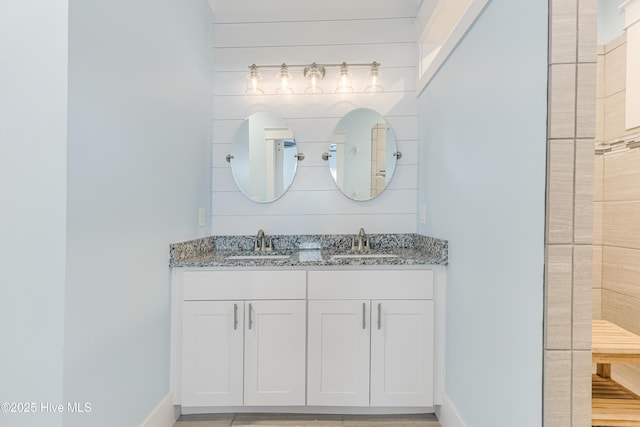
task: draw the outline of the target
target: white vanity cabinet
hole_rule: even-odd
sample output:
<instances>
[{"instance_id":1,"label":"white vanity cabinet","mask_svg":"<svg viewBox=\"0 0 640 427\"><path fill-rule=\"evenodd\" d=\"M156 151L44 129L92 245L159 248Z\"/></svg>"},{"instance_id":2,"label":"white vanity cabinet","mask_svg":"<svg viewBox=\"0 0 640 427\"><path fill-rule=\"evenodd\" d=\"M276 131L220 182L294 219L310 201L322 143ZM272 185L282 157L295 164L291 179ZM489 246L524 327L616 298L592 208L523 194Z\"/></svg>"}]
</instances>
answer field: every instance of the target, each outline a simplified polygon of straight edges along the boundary
<instances>
[{"instance_id":1,"label":"white vanity cabinet","mask_svg":"<svg viewBox=\"0 0 640 427\"><path fill-rule=\"evenodd\" d=\"M444 381L444 313L444 269L437 266L432 268L381 266L282 269L174 268L172 282L172 327L171 386L175 405L182 405L182 413L229 411L260 411L260 407L273 406L273 410L285 410L290 406L295 412L329 411L342 407L350 407L349 411L428 411L441 404Z\"/></svg>"},{"instance_id":2,"label":"white vanity cabinet","mask_svg":"<svg viewBox=\"0 0 640 427\"><path fill-rule=\"evenodd\" d=\"M294 406L305 405L306 320L306 275L304 271L199 271L181 271L181 351L176 356L180 358L180 391L178 395L181 405L188 407L263 405Z\"/></svg>"},{"instance_id":3,"label":"white vanity cabinet","mask_svg":"<svg viewBox=\"0 0 640 427\"><path fill-rule=\"evenodd\" d=\"M434 279L432 270L349 270L345 271L310 271L308 278L308 295L309 303L307 405L334 406L425 407L434 406Z\"/></svg>"}]
</instances>

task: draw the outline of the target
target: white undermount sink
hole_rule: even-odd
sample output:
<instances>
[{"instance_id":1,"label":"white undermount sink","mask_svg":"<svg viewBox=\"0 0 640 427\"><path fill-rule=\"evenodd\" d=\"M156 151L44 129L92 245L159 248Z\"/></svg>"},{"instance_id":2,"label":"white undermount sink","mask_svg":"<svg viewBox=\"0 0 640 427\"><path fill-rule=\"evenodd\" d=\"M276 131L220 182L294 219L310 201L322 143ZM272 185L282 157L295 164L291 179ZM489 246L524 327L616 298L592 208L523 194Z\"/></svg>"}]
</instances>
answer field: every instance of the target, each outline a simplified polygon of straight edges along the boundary
<instances>
[{"instance_id":1,"label":"white undermount sink","mask_svg":"<svg viewBox=\"0 0 640 427\"><path fill-rule=\"evenodd\" d=\"M290 258L290 255L265 254L254 254L252 255L235 255L227 256L226 259L235 260L243 260L276 259L286 259Z\"/></svg>"},{"instance_id":2,"label":"white undermount sink","mask_svg":"<svg viewBox=\"0 0 640 427\"><path fill-rule=\"evenodd\" d=\"M395 258L399 256L395 254L383 254L361 253L353 253L351 254L340 254L334 255L330 258L337 259L341 259L374 258Z\"/></svg>"}]
</instances>

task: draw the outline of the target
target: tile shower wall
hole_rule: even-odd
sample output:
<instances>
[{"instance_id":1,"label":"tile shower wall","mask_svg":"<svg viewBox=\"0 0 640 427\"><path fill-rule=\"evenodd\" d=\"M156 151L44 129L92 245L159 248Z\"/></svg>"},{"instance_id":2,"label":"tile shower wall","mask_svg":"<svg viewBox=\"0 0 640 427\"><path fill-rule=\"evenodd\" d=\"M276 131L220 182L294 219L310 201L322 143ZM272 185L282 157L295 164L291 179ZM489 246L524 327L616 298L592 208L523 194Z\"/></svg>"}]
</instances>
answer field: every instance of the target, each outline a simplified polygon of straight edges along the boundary
<instances>
[{"instance_id":1,"label":"tile shower wall","mask_svg":"<svg viewBox=\"0 0 640 427\"><path fill-rule=\"evenodd\" d=\"M593 200L596 75L596 46L597 4L596 0L550 0L549 85L547 195L546 266L545 288L544 427L590 426L591 414L591 353Z\"/></svg>"},{"instance_id":2,"label":"tile shower wall","mask_svg":"<svg viewBox=\"0 0 640 427\"><path fill-rule=\"evenodd\" d=\"M625 105L626 91L625 82L627 45L625 33L598 49L598 87L597 108L598 114L596 140L599 149L596 158L596 175L594 246L594 280L594 308L597 297L598 309L593 315L613 322L635 333L640 334L640 319L637 314L640 307L640 284L636 281L640 270L640 241L637 219L640 214L640 151L638 144L640 140L640 128L625 129ZM612 377L635 392L640 394L640 368L632 365L612 365Z\"/></svg>"},{"instance_id":3,"label":"tile shower wall","mask_svg":"<svg viewBox=\"0 0 640 427\"><path fill-rule=\"evenodd\" d=\"M261 227L269 234L353 233L363 225L368 232L415 232L417 204L417 106L415 89L417 48L414 21L418 7L416 0L361 0L348 2L333 0L297 7L286 1L252 2L249 9L242 0L218 0L215 11L212 176L212 234L253 234ZM326 163L320 157L327 149L333 129L341 117L354 108L370 107L382 114L393 129L402 155L387 191L369 202L354 202L343 195L335 186ZM281 117L291 128L305 160L300 162L293 184L286 194L274 203L263 204L250 201L238 190L225 157L229 153L235 131L247 116L257 111L269 111ZM368 69L353 69L354 94L334 94L337 69L329 69L322 83L324 95L304 95L305 80L299 69L293 70L295 95L274 95L276 70L263 70L263 86L267 94L261 97L244 95L249 64L261 64L359 63L368 63L375 60L381 64L383 93L366 95L363 91Z\"/></svg>"}]
</instances>

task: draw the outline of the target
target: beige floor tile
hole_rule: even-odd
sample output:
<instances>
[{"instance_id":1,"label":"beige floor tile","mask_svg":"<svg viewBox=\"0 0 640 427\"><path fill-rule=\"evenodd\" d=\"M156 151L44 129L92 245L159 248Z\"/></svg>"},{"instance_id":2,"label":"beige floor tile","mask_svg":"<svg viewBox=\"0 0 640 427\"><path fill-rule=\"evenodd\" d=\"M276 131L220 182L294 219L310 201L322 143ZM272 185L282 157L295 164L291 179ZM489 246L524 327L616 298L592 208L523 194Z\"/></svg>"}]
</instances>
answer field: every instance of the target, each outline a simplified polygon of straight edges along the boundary
<instances>
[{"instance_id":1,"label":"beige floor tile","mask_svg":"<svg viewBox=\"0 0 640 427\"><path fill-rule=\"evenodd\" d=\"M343 421L344 427L441 427L436 417L432 414L418 414L416 415L382 415L378 416L360 415L343 415Z\"/></svg>"},{"instance_id":2,"label":"beige floor tile","mask_svg":"<svg viewBox=\"0 0 640 427\"><path fill-rule=\"evenodd\" d=\"M306 414L237 414L232 424L233 427L258 426L283 427L342 427L342 415Z\"/></svg>"},{"instance_id":3,"label":"beige floor tile","mask_svg":"<svg viewBox=\"0 0 640 427\"><path fill-rule=\"evenodd\" d=\"M281 427L441 427L434 414L388 415L340 415L318 414L288 414L253 413L249 414L220 414L182 415L173 427L253 427L258 426Z\"/></svg>"},{"instance_id":4,"label":"beige floor tile","mask_svg":"<svg viewBox=\"0 0 640 427\"><path fill-rule=\"evenodd\" d=\"M174 425L174 427L230 427L234 418L234 414L195 414L193 415L182 415Z\"/></svg>"}]
</instances>

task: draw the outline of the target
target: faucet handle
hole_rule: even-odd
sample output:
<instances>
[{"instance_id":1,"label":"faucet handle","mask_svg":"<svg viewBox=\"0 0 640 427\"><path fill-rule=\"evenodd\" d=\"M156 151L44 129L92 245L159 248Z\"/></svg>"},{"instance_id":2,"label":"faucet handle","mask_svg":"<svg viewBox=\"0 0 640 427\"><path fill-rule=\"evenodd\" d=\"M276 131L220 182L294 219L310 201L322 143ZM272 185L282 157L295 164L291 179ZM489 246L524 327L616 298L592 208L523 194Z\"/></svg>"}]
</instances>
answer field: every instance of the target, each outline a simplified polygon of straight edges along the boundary
<instances>
[{"instance_id":1,"label":"faucet handle","mask_svg":"<svg viewBox=\"0 0 640 427\"><path fill-rule=\"evenodd\" d=\"M261 251L261 243L259 239L256 239L254 243L254 251L256 252Z\"/></svg>"},{"instance_id":2,"label":"faucet handle","mask_svg":"<svg viewBox=\"0 0 640 427\"><path fill-rule=\"evenodd\" d=\"M263 246L263 251L272 251L273 249L272 241L271 237L268 241L268 243L265 243L264 248Z\"/></svg>"},{"instance_id":3,"label":"faucet handle","mask_svg":"<svg viewBox=\"0 0 640 427\"><path fill-rule=\"evenodd\" d=\"M351 250L354 251L358 249L356 244L355 241L355 237L352 237L352 241Z\"/></svg>"},{"instance_id":4,"label":"faucet handle","mask_svg":"<svg viewBox=\"0 0 640 427\"><path fill-rule=\"evenodd\" d=\"M370 238L366 237L364 238L363 239L363 250L365 251L369 251L370 249L370 244L369 239Z\"/></svg>"}]
</instances>

